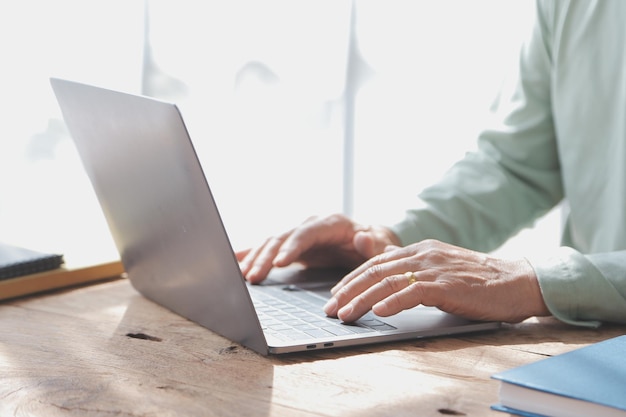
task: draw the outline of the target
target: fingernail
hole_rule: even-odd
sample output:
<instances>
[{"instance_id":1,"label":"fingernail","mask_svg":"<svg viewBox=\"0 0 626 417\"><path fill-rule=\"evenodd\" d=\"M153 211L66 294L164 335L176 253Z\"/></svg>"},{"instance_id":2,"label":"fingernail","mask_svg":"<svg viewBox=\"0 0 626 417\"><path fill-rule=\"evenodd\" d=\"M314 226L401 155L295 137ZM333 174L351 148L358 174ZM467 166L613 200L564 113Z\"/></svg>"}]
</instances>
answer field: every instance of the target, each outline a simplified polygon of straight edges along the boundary
<instances>
[{"instance_id":1,"label":"fingernail","mask_svg":"<svg viewBox=\"0 0 626 417\"><path fill-rule=\"evenodd\" d=\"M329 316L335 316L337 312L337 308L338 304L336 299L334 298L330 298L324 306L323 309L325 313Z\"/></svg>"},{"instance_id":2,"label":"fingernail","mask_svg":"<svg viewBox=\"0 0 626 417\"><path fill-rule=\"evenodd\" d=\"M347 304L347 305L340 309L337 314L337 317L345 321L347 321L352 313L353 313L353 307L351 304Z\"/></svg>"}]
</instances>

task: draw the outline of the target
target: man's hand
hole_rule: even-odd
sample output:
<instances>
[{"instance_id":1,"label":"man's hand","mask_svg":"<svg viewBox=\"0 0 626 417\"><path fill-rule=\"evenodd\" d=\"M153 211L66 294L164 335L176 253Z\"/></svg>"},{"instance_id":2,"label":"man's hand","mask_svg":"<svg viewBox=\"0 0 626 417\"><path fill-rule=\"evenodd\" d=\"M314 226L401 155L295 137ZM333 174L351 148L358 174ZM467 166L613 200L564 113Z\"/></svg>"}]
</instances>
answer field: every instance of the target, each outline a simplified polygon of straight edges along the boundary
<instances>
[{"instance_id":1,"label":"man's hand","mask_svg":"<svg viewBox=\"0 0 626 417\"><path fill-rule=\"evenodd\" d=\"M534 270L526 260L506 260L432 240L427 240L405 247L387 251L369 260L342 279L332 290L333 296L325 306L325 313L347 322L354 321L370 310L381 316L389 316L418 305L435 306L444 311L473 319L518 322L530 317L550 314L543 300Z\"/></svg>"},{"instance_id":2,"label":"man's hand","mask_svg":"<svg viewBox=\"0 0 626 417\"><path fill-rule=\"evenodd\" d=\"M248 281L255 283L262 281L273 267L284 267L296 262L300 263L308 267L339 267L354 268L376 255L383 252L388 246L400 244L398 239L388 228L377 226L365 226L354 222L345 216L341 215L332 215L327 217L319 218L315 217L307 220L299 226L278 236L267 239L263 244L256 248L240 251L236 253L242 272Z\"/></svg>"}]
</instances>

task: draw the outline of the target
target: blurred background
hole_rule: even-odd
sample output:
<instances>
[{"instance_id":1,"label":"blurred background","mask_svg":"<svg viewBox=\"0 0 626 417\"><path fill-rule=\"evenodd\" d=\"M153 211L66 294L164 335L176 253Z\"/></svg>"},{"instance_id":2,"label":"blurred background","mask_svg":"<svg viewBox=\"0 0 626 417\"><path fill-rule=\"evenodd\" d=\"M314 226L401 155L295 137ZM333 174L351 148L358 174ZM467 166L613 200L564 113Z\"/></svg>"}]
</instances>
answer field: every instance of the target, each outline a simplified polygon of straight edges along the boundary
<instances>
[{"instance_id":1,"label":"blurred background","mask_svg":"<svg viewBox=\"0 0 626 417\"><path fill-rule=\"evenodd\" d=\"M381 223L399 220L420 189L438 179L453 162L474 147L476 136L500 87L516 57L521 37L527 31L532 3L525 0L442 0L432 1L316 0L211 1L121 0L93 1L65 0L26 0L0 3L0 117L0 240L32 248L70 253L95 262L117 257L98 204L65 129L48 81L51 75L173 101L180 106L233 244L237 249L257 244L268 236L294 226L309 216L343 212L363 222ZM552 213L499 250L501 254L538 253L559 243L559 213Z\"/></svg>"}]
</instances>

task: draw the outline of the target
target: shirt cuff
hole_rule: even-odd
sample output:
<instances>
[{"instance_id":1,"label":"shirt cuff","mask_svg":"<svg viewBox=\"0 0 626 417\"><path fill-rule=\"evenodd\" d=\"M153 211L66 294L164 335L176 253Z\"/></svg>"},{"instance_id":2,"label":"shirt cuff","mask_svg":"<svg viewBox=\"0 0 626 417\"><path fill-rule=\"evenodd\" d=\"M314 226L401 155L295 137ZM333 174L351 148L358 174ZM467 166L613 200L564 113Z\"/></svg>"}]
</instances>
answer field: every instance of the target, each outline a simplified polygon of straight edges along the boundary
<instances>
[{"instance_id":1,"label":"shirt cuff","mask_svg":"<svg viewBox=\"0 0 626 417\"><path fill-rule=\"evenodd\" d=\"M601 273L580 253L570 247L561 247L552 256L542 259L528 259L535 271L545 303L553 316L562 321L574 325L596 328L600 326L601 322L590 318L598 305L602 305L603 290L598 284L598 278L602 279Z\"/></svg>"}]
</instances>

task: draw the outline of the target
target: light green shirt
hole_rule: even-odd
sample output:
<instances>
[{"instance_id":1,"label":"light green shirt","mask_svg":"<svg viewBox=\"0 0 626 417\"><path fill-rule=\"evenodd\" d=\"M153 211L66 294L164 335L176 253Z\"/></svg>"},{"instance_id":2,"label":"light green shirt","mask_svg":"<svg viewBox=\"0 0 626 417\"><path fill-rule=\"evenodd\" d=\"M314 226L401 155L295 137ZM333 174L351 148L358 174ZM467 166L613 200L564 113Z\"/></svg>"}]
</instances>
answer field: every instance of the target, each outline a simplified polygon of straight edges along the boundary
<instances>
[{"instance_id":1,"label":"light green shirt","mask_svg":"<svg viewBox=\"0 0 626 417\"><path fill-rule=\"evenodd\" d=\"M595 326L604 321L626 323L626 0L537 1L537 18L530 34L522 49L515 81L509 91L503 91L494 110L492 124L480 134L477 150L452 167L440 182L422 192L417 206L407 212L407 217L392 228L404 244L432 238L488 253L565 199L569 211L562 238L562 246L544 259L529 259L536 272L545 302L554 316L568 323Z\"/></svg>"}]
</instances>

